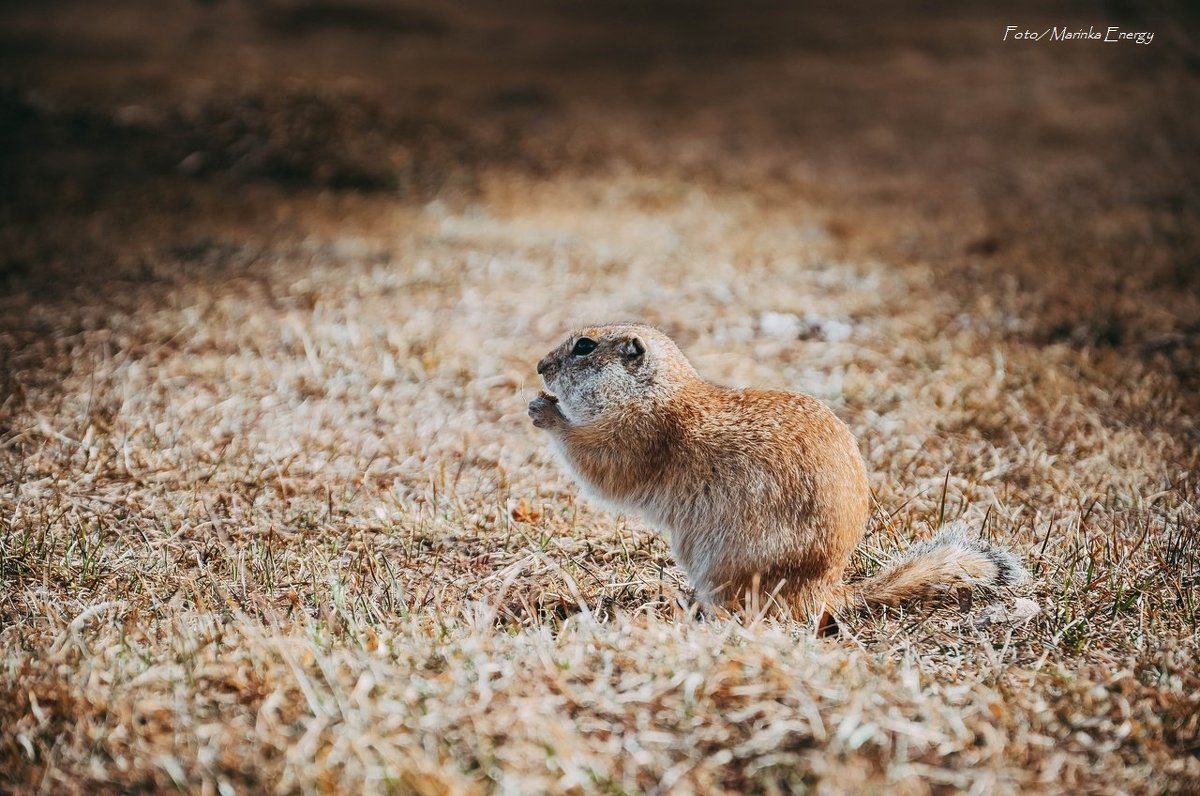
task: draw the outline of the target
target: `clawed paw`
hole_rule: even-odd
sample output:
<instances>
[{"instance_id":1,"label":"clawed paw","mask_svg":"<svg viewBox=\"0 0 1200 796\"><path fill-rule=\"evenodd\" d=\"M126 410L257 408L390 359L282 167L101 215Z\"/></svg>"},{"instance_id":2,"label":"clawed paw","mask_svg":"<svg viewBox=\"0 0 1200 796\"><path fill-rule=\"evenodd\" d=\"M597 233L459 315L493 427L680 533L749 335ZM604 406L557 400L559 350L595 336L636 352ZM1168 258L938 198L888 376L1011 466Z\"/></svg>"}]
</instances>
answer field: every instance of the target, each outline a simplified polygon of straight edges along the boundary
<instances>
[{"instance_id":1,"label":"clawed paw","mask_svg":"<svg viewBox=\"0 0 1200 796\"><path fill-rule=\"evenodd\" d=\"M561 424L565 419L558 407L558 398L548 393L542 392L528 404L528 413L535 427L542 428L549 428Z\"/></svg>"}]
</instances>

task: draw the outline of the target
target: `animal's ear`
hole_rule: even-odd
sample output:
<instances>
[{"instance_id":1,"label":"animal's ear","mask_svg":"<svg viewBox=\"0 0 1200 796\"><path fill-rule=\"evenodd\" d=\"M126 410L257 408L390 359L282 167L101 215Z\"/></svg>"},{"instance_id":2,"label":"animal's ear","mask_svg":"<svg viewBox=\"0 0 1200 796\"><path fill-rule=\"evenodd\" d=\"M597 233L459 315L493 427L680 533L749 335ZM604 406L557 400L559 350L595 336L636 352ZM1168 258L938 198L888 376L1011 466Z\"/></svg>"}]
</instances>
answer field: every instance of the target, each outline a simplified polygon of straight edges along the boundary
<instances>
[{"instance_id":1,"label":"animal's ear","mask_svg":"<svg viewBox=\"0 0 1200 796\"><path fill-rule=\"evenodd\" d=\"M638 336L632 336L624 340L618 346L618 351L623 357L631 360L639 357L645 353L646 348L644 343Z\"/></svg>"}]
</instances>

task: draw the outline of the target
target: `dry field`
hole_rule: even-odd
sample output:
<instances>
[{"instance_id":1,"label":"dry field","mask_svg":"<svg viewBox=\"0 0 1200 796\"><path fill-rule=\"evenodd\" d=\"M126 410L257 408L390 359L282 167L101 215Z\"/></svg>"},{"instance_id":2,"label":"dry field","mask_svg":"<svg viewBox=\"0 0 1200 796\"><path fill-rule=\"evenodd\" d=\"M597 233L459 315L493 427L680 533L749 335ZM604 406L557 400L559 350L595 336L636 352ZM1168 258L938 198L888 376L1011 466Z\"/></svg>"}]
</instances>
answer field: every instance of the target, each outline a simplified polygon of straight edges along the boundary
<instances>
[{"instance_id":1,"label":"dry field","mask_svg":"<svg viewBox=\"0 0 1200 796\"><path fill-rule=\"evenodd\" d=\"M918 12L888 20L868 6L805 14L787 5L409 3L59 1L0 4L0 681L0 791L19 793L191 792L652 793L1195 792L1200 789L1200 69L1194 10L1115 3L1049 17L1037 10ZM836 639L772 621L696 619L675 608L687 587L654 529L584 503L526 417L538 357L582 321L646 319L673 334L704 375L723 384L803 389L828 402L859 436L879 505L854 569L863 575L953 517L1019 552L1035 577L1022 590L858 618ZM1012 24L1112 25L1157 31L1150 47L1000 43Z\"/></svg>"}]
</instances>

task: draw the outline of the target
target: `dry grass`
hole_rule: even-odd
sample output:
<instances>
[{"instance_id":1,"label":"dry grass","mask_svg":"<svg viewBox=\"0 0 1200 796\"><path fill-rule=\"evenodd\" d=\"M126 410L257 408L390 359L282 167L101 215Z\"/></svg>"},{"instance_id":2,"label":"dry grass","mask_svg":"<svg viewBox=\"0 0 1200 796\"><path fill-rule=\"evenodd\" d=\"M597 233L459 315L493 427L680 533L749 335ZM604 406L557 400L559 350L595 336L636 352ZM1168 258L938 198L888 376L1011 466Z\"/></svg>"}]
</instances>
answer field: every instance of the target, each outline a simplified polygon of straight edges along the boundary
<instances>
[{"instance_id":1,"label":"dry grass","mask_svg":"<svg viewBox=\"0 0 1200 796\"><path fill-rule=\"evenodd\" d=\"M11 791L550 792L1189 792L1200 785L1200 458L1197 118L1195 98L1194 41L1166 17L1150 17L1164 43L1147 53L990 49L969 42L1008 17L913 18L847 40L836 19L776 10L726 17L640 18L620 48L609 34L641 6L558 17L526 5L501 17L484 6L386 11L395 26L358 30L379 9L335 13L322 4L182 6L146 31L132 1L89 17L83 4L44 17L18 4L0 15L21 82L0 97L0 145L21 155L0 163L0 255L9 289L0 299L0 763ZM538 357L581 320L648 319L675 335L703 374L722 383L804 389L829 402L859 435L880 507L855 567L863 573L954 516L1021 552L1036 577L1026 591L861 618L844 637L820 641L799 625L693 619L675 607L686 585L654 530L583 504L524 415ZM1000 614L1029 598L1041 611L1019 622Z\"/></svg>"}]
</instances>

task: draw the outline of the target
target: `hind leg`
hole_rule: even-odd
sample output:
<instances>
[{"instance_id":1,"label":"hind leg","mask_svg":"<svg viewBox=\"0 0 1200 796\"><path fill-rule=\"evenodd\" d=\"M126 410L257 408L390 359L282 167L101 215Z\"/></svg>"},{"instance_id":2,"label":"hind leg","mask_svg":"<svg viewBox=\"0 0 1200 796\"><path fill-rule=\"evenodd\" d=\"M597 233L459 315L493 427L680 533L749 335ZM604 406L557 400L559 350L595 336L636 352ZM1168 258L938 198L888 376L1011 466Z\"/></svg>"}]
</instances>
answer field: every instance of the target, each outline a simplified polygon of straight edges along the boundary
<instances>
[{"instance_id":1,"label":"hind leg","mask_svg":"<svg viewBox=\"0 0 1200 796\"><path fill-rule=\"evenodd\" d=\"M835 593L834 585L825 579L808 579L780 577L756 572L734 581L721 592L721 604L730 611L754 619L766 616L779 619L813 624L819 630L836 624L829 609Z\"/></svg>"}]
</instances>

